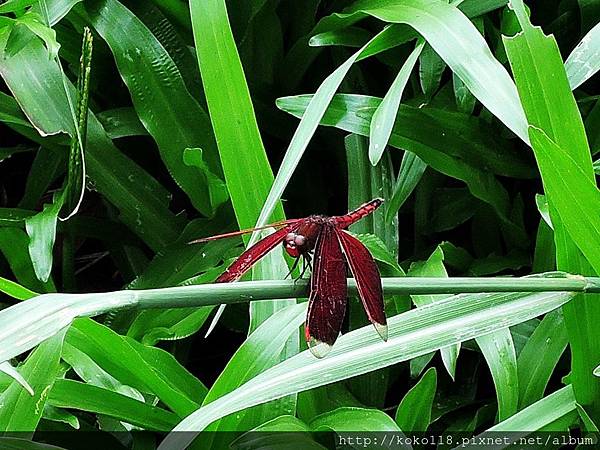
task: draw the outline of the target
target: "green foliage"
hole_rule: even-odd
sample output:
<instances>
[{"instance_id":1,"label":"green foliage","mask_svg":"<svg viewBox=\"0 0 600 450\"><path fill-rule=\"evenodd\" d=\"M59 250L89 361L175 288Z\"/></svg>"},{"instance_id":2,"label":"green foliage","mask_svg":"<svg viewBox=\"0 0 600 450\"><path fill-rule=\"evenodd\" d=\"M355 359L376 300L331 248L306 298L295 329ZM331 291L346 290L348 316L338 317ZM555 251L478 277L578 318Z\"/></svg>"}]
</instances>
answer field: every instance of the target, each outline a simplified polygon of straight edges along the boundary
<instances>
[{"instance_id":1,"label":"green foliage","mask_svg":"<svg viewBox=\"0 0 600 450\"><path fill-rule=\"evenodd\" d=\"M200 433L192 448L205 449L309 448L331 448L322 432L464 433L554 431L578 428L581 433L596 431L600 418L600 246L599 195L600 107L597 72L600 68L600 9L597 1L527 2L520 0L329 0L188 0L39 0L9 0L0 5L0 400L0 431L25 433L0 438L0 448L62 449L62 441L31 442L42 430L100 430L119 432L116 448L183 449ZM382 343L367 320L350 279L348 315L342 334L326 359L315 359L305 348L301 331L306 312L307 280L284 280L292 264L280 245L251 270L246 283L211 284L247 245L272 232L272 228L222 240L188 244L195 239L313 214L339 215L377 196L385 205L349 228L370 250L383 276L390 340Z\"/></svg>"}]
</instances>

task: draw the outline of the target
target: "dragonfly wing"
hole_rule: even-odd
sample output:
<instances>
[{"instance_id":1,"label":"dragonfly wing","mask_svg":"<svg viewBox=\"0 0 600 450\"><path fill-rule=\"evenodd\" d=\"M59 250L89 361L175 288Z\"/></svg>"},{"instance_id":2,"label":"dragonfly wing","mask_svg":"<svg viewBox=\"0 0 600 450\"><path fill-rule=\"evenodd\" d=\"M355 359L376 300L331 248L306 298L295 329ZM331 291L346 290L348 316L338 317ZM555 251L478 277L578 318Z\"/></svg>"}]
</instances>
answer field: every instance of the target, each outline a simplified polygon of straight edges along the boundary
<instances>
[{"instance_id":1,"label":"dragonfly wing","mask_svg":"<svg viewBox=\"0 0 600 450\"><path fill-rule=\"evenodd\" d=\"M217 283L231 282L237 280L246 272L260 259L264 256L276 246L281 243L287 234L296 230L301 222L295 222L278 230L259 241L240 255L238 259L220 276L216 280Z\"/></svg>"},{"instance_id":2,"label":"dragonfly wing","mask_svg":"<svg viewBox=\"0 0 600 450\"><path fill-rule=\"evenodd\" d=\"M305 327L306 339L310 350L316 357L321 358L327 354L338 337L343 323L347 301L346 267L340 244L336 236L334 226L324 226L316 239L313 270L311 276L308 312Z\"/></svg>"},{"instance_id":3,"label":"dragonfly wing","mask_svg":"<svg viewBox=\"0 0 600 450\"><path fill-rule=\"evenodd\" d=\"M381 278L378 268L372 256L365 246L356 238L344 230L336 228L336 234L351 271L356 281L360 297L368 317L383 340L387 340L388 335L386 318L385 314L382 289Z\"/></svg>"}]
</instances>

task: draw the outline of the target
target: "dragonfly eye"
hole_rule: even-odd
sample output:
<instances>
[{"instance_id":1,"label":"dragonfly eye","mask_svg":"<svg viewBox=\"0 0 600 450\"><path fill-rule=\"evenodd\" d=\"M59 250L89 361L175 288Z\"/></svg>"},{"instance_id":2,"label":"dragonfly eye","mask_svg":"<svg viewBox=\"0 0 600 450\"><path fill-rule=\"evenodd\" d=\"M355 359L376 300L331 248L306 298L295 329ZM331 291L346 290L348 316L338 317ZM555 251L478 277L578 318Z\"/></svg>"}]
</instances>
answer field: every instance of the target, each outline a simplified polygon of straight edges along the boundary
<instances>
[{"instance_id":1,"label":"dragonfly eye","mask_svg":"<svg viewBox=\"0 0 600 450\"><path fill-rule=\"evenodd\" d=\"M306 237L302 235L296 235L294 238L294 243L297 247L301 247L305 245L306 243Z\"/></svg>"},{"instance_id":2,"label":"dragonfly eye","mask_svg":"<svg viewBox=\"0 0 600 450\"><path fill-rule=\"evenodd\" d=\"M295 258L297 258L298 257L300 253L298 248L297 247L296 241L297 235L294 233L288 233L284 239L283 244L284 247L287 253L291 256Z\"/></svg>"}]
</instances>

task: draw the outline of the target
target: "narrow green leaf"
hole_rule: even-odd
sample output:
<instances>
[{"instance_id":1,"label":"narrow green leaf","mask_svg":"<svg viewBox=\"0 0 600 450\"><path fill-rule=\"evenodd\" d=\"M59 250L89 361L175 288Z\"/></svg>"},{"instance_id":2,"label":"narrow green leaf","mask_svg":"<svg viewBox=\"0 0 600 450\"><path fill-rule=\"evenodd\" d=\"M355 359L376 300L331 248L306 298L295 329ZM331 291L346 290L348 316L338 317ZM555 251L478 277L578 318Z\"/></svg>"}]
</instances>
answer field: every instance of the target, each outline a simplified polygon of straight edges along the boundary
<instances>
[{"instance_id":1,"label":"narrow green leaf","mask_svg":"<svg viewBox=\"0 0 600 450\"><path fill-rule=\"evenodd\" d=\"M589 31L571 53L565 63L565 68L571 89L574 90L595 74L600 68L600 22Z\"/></svg>"},{"instance_id":2,"label":"narrow green leaf","mask_svg":"<svg viewBox=\"0 0 600 450\"><path fill-rule=\"evenodd\" d=\"M549 380L556 366L568 343L567 331L564 324L563 313L559 310L548 313L536 328L519 355L517 362L518 368L520 398L519 403L521 407L526 407L542 398Z\"/></svg>"},{"instance_id":3,"label":"narrow green leaf","mask_svg":"<svg viewBox=\"0 0 600 450\"><path fill-rule=\"evenodd\" d=\"M422 91L426 98L427 99L431 99L439 87L442 75L446 65L442 59L433 49L430 45L426 45L419 58L419 79Z\"/></svg>"},{"instance_id":4,"label":"narrow green leaf","mask_svg":"<svg viewBox=\"0 0 600 450\"><path fill-rule=\"evenodd\" d=\"M442 249L438 246L434 252L430 256L427 261L412 264L408 274L409 276L424 277L434 276L435 277L449 277L444 266L444 254ZM452 379L455 377L456 364L460 349L460 344L441 349L440 351L445 368ZM411 295L413 301L418 308L444 299L449 296L443 294L441 295ZM419 431L425 431L425 429Z\"/></svg>"},{"instance_id":5,"label":"narrow green leaf","mask_svg":"<svg viewBox=\"0 0 600 450\"><path fill-rule=\"evenodd\" d=\"M198 404L191 396L200 393L182 392L169 376L169 372L163 372L159 366L154 366L151 361L144 358L149 352L140 346L141 353L136 350L137 345L104 326L90 319L77 319L70 328L67 334L67 342L89 356L101 367L123 383L142 391L154 394L180 416L184 416L194 410Z\"/></svg>"},{"instance_id":6,"label":"narrow green leaf","mask_svg":"<svg viewBox=\"0 0 600 450\"><path fill-rule=\"evenodd\" d=\"M560 220L565 227L570 237L584 255L597 273L600 273L600 254L596 251L600 243L600 224L595 213L600 206L600 192L593 181L587 176L569 153L554 142L540 129L531 126L530 135L538 156L538 163L543 174L544 187L550 201L557 211Z\"/></svg>"},{"instance_id":7,"label":"narrow green leaf","mask_svg":"<svg viewBox=\"0 0 600 450\"><path fill-rule=\"evenodd\" d=\"M313 440L310 434L308 426L303 422L292 416L286 415L282 415L257 427L233 441L230 447L233 450L256 450L261 449L268 450L284 450L292 448L301 448L304 450L325 450L326 448Z\"/></svg>"},{"instance_id":8,"label":"narrow green leaf","mask_svg":"<svg viewBox=\"0 0 600 450\"><path fill-rule=\"evenodd\" d=\"M418 383L409 390L400 403L396 412L395 420L402 431L406 433L417 432L425 432L431 423L431 416L432 408L437 387L437 374L436 369L432 367L422 376Z\"/></svg>"},{"instance_id":9,"label":"narrow green leaf","mask_svg":"<svg viewBox=\"0 0 600 450\"><path fill-rule=\"evenodd\" d=\"M59 213L64 203L65 193L61 192L54 195L54 203L44 205L43 211L25 220L26 229L30 239L28 248L31 259L36 275L40 281L47 282L51 274L53 258L53 248L56 236L56 226Z\"/></svg>"},{"instance_id":10,"label":"narrow green leaf","mask_svg":"<svg viewBox=\"0 0 600 450\"><path fill-rule=\"evenodd\" d=\"M158 407L153 406L112 391L95 386L71 380L57 380L49 393L48 403L56 407L68 408L110 416L131 424L151 430L164 431L171 429L177 421L177 415Z\"/></svg>"},{"instance_id":11,"label":"narrow green leaf","mask_svg":"<svg viewBox=\"0 0 600 450\"><path fill-rule=\"evenodd\" d=\"M4 278L0 276L0 291L16 299L21 300L25 300L34 297L38 294L15 282Z\"/></svg>"},{"instance_id":12,"label":"narrow green leaf","mask_svg":"<svg viewBox=\"0 0 600 450\"><path fill-rule=\"evenodd\" d=\"M530 319L562 305L571 298L572 294L559 293L555 294L502 294L458 295L393 317L388 321L389 331L389 342L382 342L369 325L340 337L329 355L322 359L315 359L308 350L258 375L235 390L204 406L181 422L161 444L159 449L183 449L194 437L193 433L176 433L180 431L202 430L215 420L241 410L291 393L303 391L361 374L421 355L432 351L486 334L495 327L504 328Z\"/></svg>"},{"instance_id":13,"label":"narrow green leaf","mask_svg":"<svg viewBox=\"0 0 600 450\"><path fill-rule=\"evenodd\" d=\"M595 183L590 152L579 110L570 88L558 46L554 38L546 36L539 27L532 27L521 0L515 0L511 3L523 32L510 39L505 38L504 43L528 120L530 137L537 140L532 146L537 160L548 201L554 232L556 248L557 268L578 273L597 273L600 263L598 252L590 253L590 248L598 243L597 217L590 215L594 204L598 202L598 193ZM573 303L577 305L564 307L564 316L568 331L572 357L571 361L573 389L580 404L594 408L593 417L600 417L600 382L591 375L595 362L600 359L600 342L596 337L597 324L600 319L600 304L596 296L584 296ZM587 204L579 203L583 197Z\"/></svg>"},{"instance_id":14,"label":"narrow green leaf","mask_svg":"<svg viewBox=\"0 0 600 450\"><path fill-rule=\"evenodd\" d=\"M238 223L241 229L253 226L263 205L273 182L273 176L258 128L254 111L244 73L228 19L225 0L192 0L190 4L191 19L197 55L211 120L217 141L223 171ZM272 202L270 211L277 210L272 220L282 220L284 216L280 203Z\"/></svg>"},{"instance_id":15,"label":"narrow green leaf","mask_svg":"<svg viewBox=\"0 0 600 450\"><path fill-rule=\"evenodd\" d=\"M0 402L3 406L0 410L0 430L13 432L20 431L33 434L43 413L44 406L48 398L48 394L54 384L59 371L59 360L64 337L64 333L59 333L38 346L29 356L24 364L19 368L22 376L34 391L34 395L29 394L18 381L13 381L9 387L0 395Z\"/></svg>"},{"instance_id":16,"label":"narrow green leaf","mask_svg":"<svg viewBox=\"0 0 600 450\"><path fill-rule=\"evenodd\" d=\"M280 362L280 355L286 348L286 344L292 334L297 334L297 330L304 319L306 304L290 306L277 312L263 322L246 340L238 349L211 388L204 400L203 405L211 404L235 390L244 383ZM226 448L232 437L221 433L214 433L214 431L241 430L247 430L253 428L270 419L282 414L290 414L285 411L286 405L279 402L270 403L271 408L257 408L249 409L236 415L224 418L210 426L210 431L201 442L201 448Z\"/></svg>"},{"instance_id":17,"label":"narrow green leaf","mask_svg":"<svg viewBox=\"0 0 600 450\"><path fill-rule=\"evenodd\" d=\"M406 151L403 156L392 197L388 203L386 213L386 222L389 222L397 213L413 191L425 171L427 164L414 153Z\"/></svg>"},{"instance_id":18,"label":"narrow green leaf","mask_svg":"<svg viewBox=\"0 0 600 450\"><path fill-rule=\"evenodd\" d=\"M351 407L343 407L321 415L317 417L310 423L310 427L315 431L331 430L339 434L341 432L365 432L372 431L383 432L387 431L392 432L399 432L401 430L391 417L382 411L377 409L371 409Z\"/></svg>"},{"instance_id":19,"label":"narrow green leaf","mask_svg":"<svg viewBox=\"0 0 600 450\"><path fill-rule=\"evenodd\" d=\"M402 96L410 75L425 44L423 40L420 40L413 51L405 61L382 101L374 113L371 120L369 138L369 158L373 167L378 163L389 140L396 119Z\"/></svg>"},{"instance_id":20,"label":"narrow green leaf","mask_svg":"<svg viewBox=\"0 0 600 450\"><path fill-rule=\"evenodd\" d=\"M558 420L573 413L576 409L576 402L571 384L563 388L558 390L535 403L520 411L511 417L486 430L488 432L511 432L511 438L518 442L520 437L529 435L532 432L540 430ZM474 450L481 447L477 443L479 438L486 438L486 431L474 437L474 444L454 448L467 449ZM500 449L511 446L511 441L494 447Z\"/></svg>"},{"instance_id":21,"label":"narrow green leaf","mask_svg":"<svg viewBox=\"0 0 600 450\"><path fill-rule=\"evenodd\" d=\"M31 396L35 396L33 389L21 374L7 361L0 363L0 371L6 374L12 378L20 384Z\"/></svg>"},{"instance_id":22,"label":"narrow green leaf","mask_svg":"<svg viewBox=\"0 0 600 450\"><path fill-rule=\"evenodd\" d=\"M53 445L48 444L44 444L25 439L19 438L4 437L0 437L0 444L4 450L67 450L62 447L58 447Z\"/></svg>"},{"instance_id":23,"label":"narrow green leaf","mask_svg":"<svg viewBox=\"0 0 600 450\"><path fill-rule=\"evenodd\" d=\"M457 7L438 0L410 0L399 4L393 0L385 0L372 4L368 2L356 2L348 13L336 15L342 19L356 21L366 14L387 22L407 24L416 29L433 49L460 78L477 99L525 142L530 141L527 132L527 122L521 106L516 88L507 71L493 56L481 34L466 16Z\"/></svg>"},{"instance_id":24,"label":"narrow green leaf","mask_svg":"<svg viewBox=\"0 0 600 450\"><path fill-rule=\"evenodd\" d=\"M357 27L349 27L341 29L325 32L317 34L311 37L308 44L313 47L332 46L362 47L367 42L371 36L367 30Z\"/></svg>"},{"instance_id":25,"label":"narrow green leaf","mask_svg":"<svg viewBox=\"0 0 600 450\"><path fill-rule=\"evenodd\" d=\"M518 409L519 392L516 353L512 337L509 328L504 328L476 338L477 343L485 358L492 375L495 387L498 404L498 417L499 421L504 420L516 413Z\"/></svg>"}]
</instances>

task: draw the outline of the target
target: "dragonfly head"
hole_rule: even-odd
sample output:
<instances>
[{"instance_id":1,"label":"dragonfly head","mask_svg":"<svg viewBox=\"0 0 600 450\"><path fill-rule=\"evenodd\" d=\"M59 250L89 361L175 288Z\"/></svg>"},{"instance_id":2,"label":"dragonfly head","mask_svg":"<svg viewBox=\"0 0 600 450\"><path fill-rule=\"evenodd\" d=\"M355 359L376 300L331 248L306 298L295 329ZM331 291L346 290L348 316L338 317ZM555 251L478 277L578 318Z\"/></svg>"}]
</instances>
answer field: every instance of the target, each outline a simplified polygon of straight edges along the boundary
<instances>
[{"instance_id":1,"label":"dragonfly head","mask_svg":"<svg viewBox=\"0 0 600 450\"><path fill-rule=\"evenodd\" d=\"M305 236L292 232L291 232L286 235L283 242L283 245L287 253L292 257L297 258L301 255L309 250L307 247L307 240Z\"/></svg>"}]
</instances>

